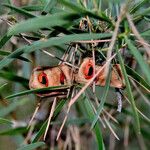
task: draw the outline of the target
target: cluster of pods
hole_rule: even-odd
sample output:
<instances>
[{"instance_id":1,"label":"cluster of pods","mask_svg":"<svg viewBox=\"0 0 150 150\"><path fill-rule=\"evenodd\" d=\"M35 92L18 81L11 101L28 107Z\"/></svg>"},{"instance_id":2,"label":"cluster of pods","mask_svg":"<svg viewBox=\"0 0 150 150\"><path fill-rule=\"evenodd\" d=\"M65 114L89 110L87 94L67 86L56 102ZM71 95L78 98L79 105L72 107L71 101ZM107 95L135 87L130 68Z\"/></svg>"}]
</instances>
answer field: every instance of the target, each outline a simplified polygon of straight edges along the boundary
<instances>
[{"instance_id":1,"label":"cluster of pods","mask_svg":"<svg viewBox=\"0 0 150 150\"><path fill-rule=\"evenodd\" d=\"M94 81L96 86L105 86L106 81L105 68L103 65L94 65L93 58L88 57L84 59L83 60L80 65L79 69L74 69L71 67L65 64L62 64L55 67L38 67L34 69L32 73L30 78L29 85L30 89L35 89L49 87L65 85L71 85L75 83L81 84L85 84L96 74L99 69L103 68L99 74L95 79ZM118 64L113 64L112 67L111 71L111 75L110 86L116 88L122 89L125 87L124 80L121 70L120 65ZM52 96L61 95L61 91L57 91L53 92L45 92L37 95L42 97L47 96Z\"/></svg>"}]
</instances>

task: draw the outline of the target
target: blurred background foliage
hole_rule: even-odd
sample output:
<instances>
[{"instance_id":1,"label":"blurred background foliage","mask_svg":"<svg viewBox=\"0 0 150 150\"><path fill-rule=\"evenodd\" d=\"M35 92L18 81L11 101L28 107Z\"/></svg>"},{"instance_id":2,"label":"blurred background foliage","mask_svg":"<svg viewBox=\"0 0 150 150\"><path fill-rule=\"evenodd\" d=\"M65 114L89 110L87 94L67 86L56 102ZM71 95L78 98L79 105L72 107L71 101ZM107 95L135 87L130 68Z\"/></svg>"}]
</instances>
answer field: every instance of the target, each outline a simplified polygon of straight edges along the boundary
<instances>
[{"instance_id":1,"label":"blurred background foliage","mask_svg":"<svg viewBox=\"0 0 150 150\"><path fill-rule=\"evenodd\" d=\"M29 149L66 149L85 149L94 150L99 149L120 150L146 150L150 149L150 114L150 76L149 59L150 47L149 43L150 37L150 0L131 0L127 1L115 0L60 0L0 0L0 88L0 150ZM126 88L122 91L123 95L122 99L123 103L122 113L117 112L117 96L115 88L108 88L108 84L104 87L96 87L96 91L94 95L90 87L79 97L77 101L72 107L66 124L60 138L57 142L56 137L61 124L66 113L66 109L69 98L58 101L45 142L42 142L42 137L46 128L47 120L52 103L53 98L46 98L42 100L42 104L33 122L31 128L27 128L29 122L39 100L34 94L22 94L22 96L13 95L29 89L28 82L32 69L36 66L54 66L58 64L59 60L43 53L43 49L46 50L57 57L61 58L71 44L72 48L70 49L69 58L75 49L75 42L81 40L110 39L114 36L119 16L121 19L117 33L116 41L112 50L112 54L117 53L117 57L111 63L120 62L126 81ZM97 62L103 64L110 49L109 42L97 44L94 48ZM77 51L78 59L91 56L93 47L91 44L80 44L79 42ZM75 95L81 88L82 86L75 86ZM139 34L147 43L140 38L134 29L134 24ZM99 114L100 111L100 120L95 124L96 119ZM121 52L116 51L121 48ZM11 95L13 98L7 97ZM96 103L95 99L99 100ZM122 8L123 3L125 7Z\"/></svg>"}]
</instances>

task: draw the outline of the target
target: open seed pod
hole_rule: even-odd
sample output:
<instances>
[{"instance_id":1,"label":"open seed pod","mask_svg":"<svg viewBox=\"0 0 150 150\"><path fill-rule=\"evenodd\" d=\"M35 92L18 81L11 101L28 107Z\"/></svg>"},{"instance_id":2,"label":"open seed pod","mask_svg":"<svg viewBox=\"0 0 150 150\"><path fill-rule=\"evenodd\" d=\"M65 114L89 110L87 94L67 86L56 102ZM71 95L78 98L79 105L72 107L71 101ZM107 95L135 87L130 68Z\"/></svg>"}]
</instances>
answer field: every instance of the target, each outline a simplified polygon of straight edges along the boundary
<instances>
[{"instance_id":1,"label":"open seed pod","mask_svg":"<svg viewBox=\"0 0 150 150\"><path fill-rule=\"evenodd\" d=\"M72 80L71 72L71 68L69 66L65 65L60 65L56 67L38 67L33 70L30 78L29 85L30 89L36 89L49 87L65 85L70 85ZM50 96L66 95L67 93L67 89L61 90L63 89L59 90L61 91L57 90L53 92L46 91L39 93L36 94L41 97Z\"/></svg>"},{"instance_id":2,"label":"open seed pod","mask_svg":"<svg viewBox=\"0 0 150 150\"><path fill-rule=\"evenodd\" d=\"M94 74L93 62L92 58L86 57L88 58L85 58L81 64L77 74L75 76L75 81L78 83L83 83L83 84L88 82L88 80L92 78Z\"/></svg>"},{"instance_id":3,"label":"open seed pod","mask_svg":"<svg viewBox=\"0 0 150 150\"><path fill-rule=\"evenodd\" d=\"M95 65L95 73L94 72L94 66L93 59L91 58L85 58L81 64L78 72L75 76L75 81L78 83L82 83L84 84L88 82L94 75L94 74L96 74L98 70L99 70L104 66L101 66ZM113 87L117 88L121 88L121 89L125 87L124 80L121 70L121 69L119 64L114 64L112 68L111 77L110 86ZM104 67L98 76L97 76L95 81L96 85L104 86L106 82L105 68Z\"/></svg>"}]
</instances>

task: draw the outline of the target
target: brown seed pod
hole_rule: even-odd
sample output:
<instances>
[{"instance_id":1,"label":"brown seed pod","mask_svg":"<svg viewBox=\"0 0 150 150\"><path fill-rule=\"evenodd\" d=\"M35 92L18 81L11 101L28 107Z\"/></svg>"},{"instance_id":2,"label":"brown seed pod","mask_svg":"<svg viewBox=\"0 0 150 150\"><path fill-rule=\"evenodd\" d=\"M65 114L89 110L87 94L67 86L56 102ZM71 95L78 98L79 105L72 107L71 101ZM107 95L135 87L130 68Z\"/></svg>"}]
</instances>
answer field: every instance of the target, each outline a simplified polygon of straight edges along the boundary
<instances>
[{"instance_id":1,"label":"brown seed pod","mask_svg":"<svg viewBox=\"0 0 150 150\"><path fill-rule=\"evenodd\" d=\"M71 68L66 65L60 65L56 67L37 67L33 70L30 78L29 85L30 89L36 89L49 87L65 85L70 85L72 80L70 75L71 73ZM64 91L66 92L66 90L63 91L49 92L48 91L39 93L37 95L42 97L45 96L50 96L63 95L65 94Z\"/></svg>"},{"instance_id":2,"label":"brown seed pod","mask_svg":"<svg viewBox=\"0 0 150 150\"><path fill-rule=\"evenodd\" d=\"M95 73L94 72L93 59L91 58L85 58L80 66L78 73L75 76L75 80L77 83L81 83L86 84L93 76L93 75L97 73L97 71L103 67L104 66L101 66L95 65ZM115 64L112 66L111 77L110 86L112 87L119 88L123 89L125 87L124 80L121 70L120 66L119 64ZM103 86L105 85L106 81L105 68L103 68L99 75L97 77L95 81L96 85Z\"/></svg>"}]
</instances>

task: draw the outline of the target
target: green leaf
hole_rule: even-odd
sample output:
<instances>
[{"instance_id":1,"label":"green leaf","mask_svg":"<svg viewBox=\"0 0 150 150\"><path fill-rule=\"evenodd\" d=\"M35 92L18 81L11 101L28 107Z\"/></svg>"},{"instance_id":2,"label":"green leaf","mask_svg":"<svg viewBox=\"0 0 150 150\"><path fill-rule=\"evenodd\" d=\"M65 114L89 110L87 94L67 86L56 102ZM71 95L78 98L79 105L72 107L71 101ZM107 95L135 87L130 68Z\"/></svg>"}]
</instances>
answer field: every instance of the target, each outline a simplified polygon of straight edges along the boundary
<instances>
[{"instance_id":1,"label":"green leaf","mask_svg":"<svg viewBox=\"0 0 150 150\"><path fill-rule=\"evenodd\" d=\"M24 86L24 87L28 89L29 88L28 84L29 80L25 78L18 76L13 73L12 73L9 71L0 71L0 77L1 77L8 80L15 82L18 82Z\"/></svg>"},{"instance_id":2,"label":"green leaf","mask_svg":"<svg viewBox=\"0 0 150 150\"><path fill-rule=\"evenodd\" d=\"M39 91L39 93L44 91L49 92L61 90L64 90L70 88L70 86L53 86L55 87L51 87L36 89L28 90L14 94L10 95L4 98L7 99L8 99L20 96L33 93L38 93Z\"/></svg>"},{"instance_id":3,"label":"green leaf","mask_svg":"<svg viewBox=\"0 0 150 150\"><path fill-rule=\"evenodd\" d=\"M128 75L132 77L135 81L139 83L145 90L150 91L150 84L147 83L144 79L144 78L131 68L129 66L125 65L125 68Z\"/></svg>"},{"instance_id":4,"label":"green leaf","mask_svg":"<svg viewBox=\"0 0 150 150\"><path fill-rule=\"evenodd\" d=\"M140 53L136 47L132 44L131 40L129 40L125 35L125 40L128 45L128 47L130 51L134 56L138 63L141 69L146 76L148 80L149 84L150 82L150 69L148 65L145 61Z\"/></svg>"},{"instance_id":5,"label":"green leaf","mask_svg":"<svg viewBox=\"0 0 150 150\"><path fill-rule=\"evenodd\" d=\"M37 6L33 5L29 5L31 6L24 6L20 8L27 10L28 11L43 11L44 7L44 5L35 5ZM54 13L62 12L63 11L64 13L65 10L57 7L53 7L53 9L51 9L49 13L53 14Z\"/></svg>"},{"instance_id":6,"label":"green leaf","mask_svg":"<svg viewBox=\"0 0 150 150\"><path fill-rule=\"evenodd\" d=\"M36 17L36 16L32 14L27 11L22 9L23 8L19 8L8 4L2 4L2 5L15 11L18 13L19 13L23 15L31 18Z\"/></svg>"},{"instance_id":7,"label":"green leaf","mask_svg":"<svg viewBox=\"0 0 150 150\"><path fill-rule=\"evenodd\" d=\"M13 128L2 131L0 131L0 135L19 135L23 133L26 133L28 131L26 127L21 127L17 128Z\"/></svg>"},{"instance_id":8,"label":"green leaf","mask_svg":"<svg viewBox=\"0 0 150 150\"><path fill-rule=\"evenodd\" d=\"M5 86L9 83L5 83L0 86L0 92Z\"/></svg>"},{"instance_id":9,"label":"green leaf","mask_svg":"<svg viewBox=\"0 0 150 150\"><path fill-rule=\"evenodd\" d=\"M49 12L50 12L57 3L57 0L47 0L47 3L44 8L43 11L48 13Z\"/></svg>"},{"instance_id":10,"label":"green leaf","mask_svg":"<svg viewBox=\"0 0 150 150\"><path fill-rule=\"evenodd\" d=\"M54 112L53 118L57 119L56 118L57 116L62 109L62 108L67 101L69 99L60 99L62 100L58 103Z\"/></svg>"},{"instance_id":11,"label":"green leaf","mask_svg":"<svg viewBox=\"0 0 150 150\"><path fill-rule=\"evenodd\" d=\"M52 46L60 45L66 43L74 42L82 40L86 40L106 38L110 38L112 34L108 33L102 33L96 34L92 33L94 34L84 33L86 34L74 34L68 35L61 37L55 37L48 39L44 41L37 41L28 46L24 46L24 47L18 49L6 57L1 60L0 63L0 69L1 69L13 61L15 57L17 57L23 54L24 53L30 53L36 50L46 48Z\"/></svg>"},{"instance_id":12,"label":"green leaf","mask_svg":"<svg viewBox=\"0 0 150 150\"><path fill-rule=\"evenodd\" d=\"M99 14L92 13L92 11L91 10L87 10L84 8L77 5L74 5L73 3L63 0L59 0L60 3L67 7L71 9L75 12L79 13L83 15L87 15L91 17L95 17L94 18L102 20L107 22L112 25L112 23L110 19L109 20L109 16L108 18L104 13L100 12L99 13Z\"/></svg>"},{"instance_id":13,"label":"green leaf","mask_svg":"<svg viewBox=\"0 0 150 150\"><path fill-rule=\"evenodd\" d=\"M7 36L7 34L5 34L0 40L0 49L5 45L7 41L9 41L12 36Z\"/></svg>"},{"instance_id":14,"label":"green leaf","mask_svg":"<svg viewBox=\"0 0 150 150\"><path fill-rule=\"evenodd\" d=\"M44 133L46 129L48 120L46 120L42 125L41 127L35 136L32 142L33 143L37 142L44 134Z\"/></svg>"},{"instance_id":15,"label":"green leaf","mask_svg":"<svg viewBox=\"0 0 150 150\"><path fill-rule=\"evenodd\" d=\"M92 129L94 127L97 121L102 110L104 106L104 104L106 100L107 95L109 90L109 88L111 77L111 73L110 68L107 76L106 83L104 88L104 92L102 96L100 105L99 105L96 113L93 120L91 127Z\"/></svg>"},{"instance_id":16,"label":"green leaf","mask_svg":"<svg viewBox=\"0 0 150 150\"><path fill-rule=\"evenodd\" d=\"M150 12L150 7L148 7L148 8L143 10L143 11L138 13L133 16L133 21L136 22L141 20L144 16L149 14Z\"/></svg>"},{"instance_id":17,"label":"green leaf","mask_svg":"<svg viewBox=\"0 0 150 150\"><path fill-rule=\"evenodd\" d=\"M29 99L23 99L20 101L15 101L10 104L6 107L0 109L0 117L3 117L14 111L18 106L21 106L25 104L28 100Z\"/></svg>"},{"instance_id":18,"label":"green leaf","mask_svg":"<svg viewBox=\"0 0 150 150\"><path fill-rule=\"evenodd\" d=\"M144 20L148 21L149 23L150 21L150 16L146 15L148 16L144 16Z\"/></svg>"},{"instance_id":19,"label":"green leaf","mask_svg":"<svg viewBox=\"0 0 150 150\"><path fill-rule=\"evenodd\" d=\"M134 13L141 8L143 8L141 7L149 1L150 0L140 0L140 1L133 5L132 10L131 8L130 13Z\"/></svg>"},{"instance_id":20,"label":"green leaf","mask_svg":"<svg viewBox=\"0 0 150 150\"><path fill-rule=\"evenodd\" d=\"M141 132L144 137L147 138L148 141L150 138L150 133L148 129L141 129Z\"/></svg>"},{"instance_id":21,"label":"green leaf","mask_svg":"<svg viewBox=\"0 0 150 150\"><path fill-rule=\"evenodd\" d=\"M0 55L5 56L7 56L12 53L7 51L1 51L0 49ZM19 59L26 62L32 62L30 60L24 57L20 56L16 59Z\"/></svg>"},{"instance_id":22,"label":"green leaf","mask_svg":"<svg viewBox=\"0 0 150 150\"><path fill-rule=\"evenodd\" d=\"M48 28L56 26L64 26L66 24L73 22L74 20L79 18L80 16L76 14L70 13L71 14L60 12L62 13L57 13L53 15L41 16L37 18L28 19L28 20L21 22L11 27L8 32L8 36L13 35L15 35L19 33L26 32L31 32L36 31L41 28Z\"/></svg>"},{"instance_id":23,"label":"green leaf","mask_svg":"<svg viewBox=\"0 0 150 150\"><path fill-rule=\"evenodd\" d=\"M46 144L43 142L37 142L35 143L34 143L27 145L21 147L16 150L35 150L35 149L44 145Z\"/></svg>"},{"instance_id":24,"label":"green leaf","mask_svg":"<svg viewBox=\"0 0 150 150\"><path fill-rule=\"evenodd\" d=\"M102 135L100 127L98 122L97 122L94 127L93 130L95 134L98 146L98 148L99 150L103 150L104 148L103 138ZM85 97L84 97L83 101L82 105L83 103L84 109L86 112L86 113L91 121L92 120L93 120L95 115L94 114L94 110L93 112L92 106L90 102L90 100L89 100Z\"/></svg>"},{"instance_id":25,"label":"green leaf","mask_svg":"<svg viewBox=\"0 0 150 150\"><path fill-rule=\"evenodd\" d=\"M121 55L120 52L119 53L117 49L117 54L121 68L125 81L127 93L128 93L128 99L130 100L133 113L133 114L135 121L135 125L138 132L139 134L140 132L140 123L138 114L134 99L131 88L129 80L126 72L124 63Z\"/></svg>"},{"instance_id":26,"label":"green leaf","mask_svg":"<svg viewBox=\"0 0 150 150\"><path fill-rule=\"evenodd\" d=\"M150 29L147 29L147 30L139 34L143 37L150 37ZM149 21L150 21L150 20L149 19Z\"/></svg>"},{"instance_id":27,"label":"green leaf","mask_svg":"<svg viewBox=\"0 0 150 150\"><path fill-rule=\"evenodd\" d=\"M44 5L31 5L27 6L22 6L21 8L26 10L27 11L42 11L44 7Z\"/></svg>"},{"instance_id":28,"label":"green leaf","mask_svg":"<svg viewBox=\"0 0 150 150\"><path fill-rule=\"evenodd\" d=\"M13 122L7 119L3 118L0 117L0 124L5 124L12 125L13 123Z\"/></svg>"}]
</instances>

